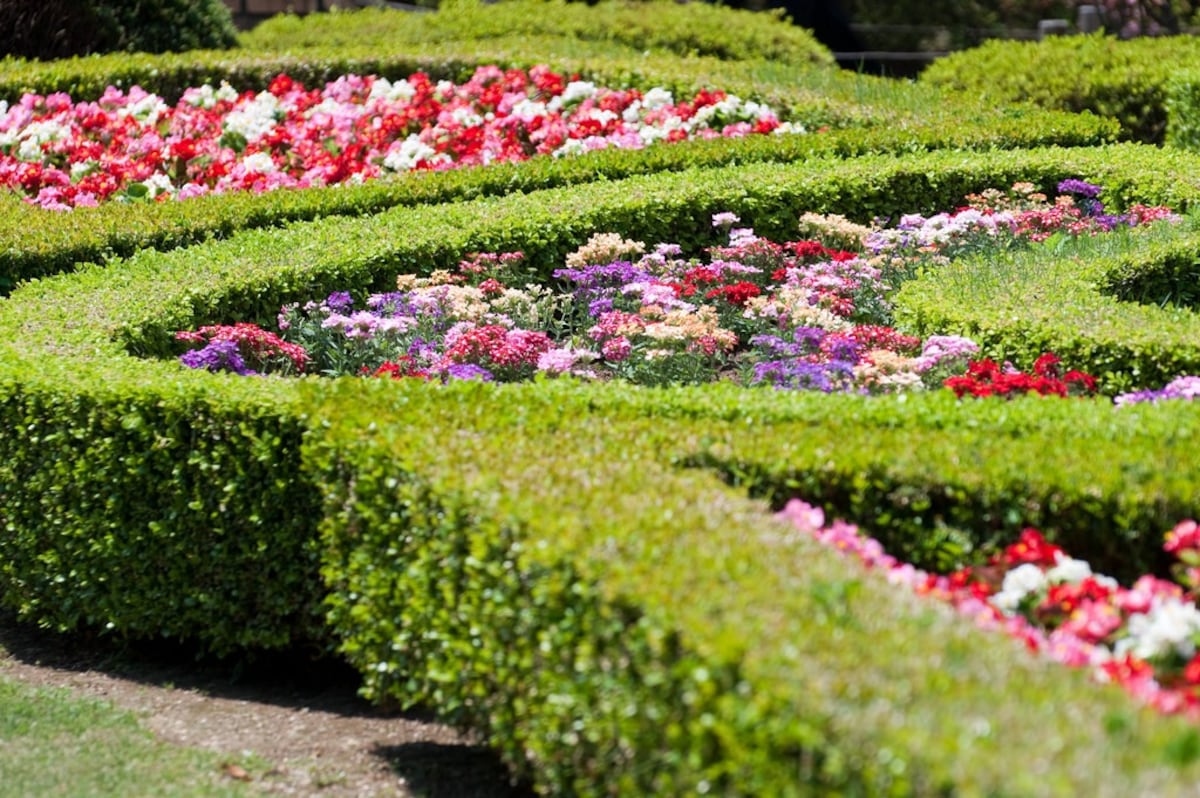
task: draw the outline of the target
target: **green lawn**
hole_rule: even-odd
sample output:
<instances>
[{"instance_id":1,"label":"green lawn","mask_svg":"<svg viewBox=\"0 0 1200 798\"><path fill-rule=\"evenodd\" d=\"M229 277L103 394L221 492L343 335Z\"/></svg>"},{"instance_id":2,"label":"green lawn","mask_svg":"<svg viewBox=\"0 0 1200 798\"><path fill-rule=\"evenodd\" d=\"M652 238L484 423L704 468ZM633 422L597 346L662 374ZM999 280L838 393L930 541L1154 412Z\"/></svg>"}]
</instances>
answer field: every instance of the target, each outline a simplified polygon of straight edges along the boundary
<instances>
[{"instance_id":1,"label":"green lawn","mask_svg":"<svg viewBox=\"0 0 1200 798\"><path fill-rule=\"evenodd\" d=\"M18 798L64 796L83 798L94 796L241 796L254 794L251 787L223 775L219 754L173 746L156 741L133 714L116 709L108 702L75 698L66 690L33 688L7 678L0 669L0 796Z\"/></svg>"}]
</instances>

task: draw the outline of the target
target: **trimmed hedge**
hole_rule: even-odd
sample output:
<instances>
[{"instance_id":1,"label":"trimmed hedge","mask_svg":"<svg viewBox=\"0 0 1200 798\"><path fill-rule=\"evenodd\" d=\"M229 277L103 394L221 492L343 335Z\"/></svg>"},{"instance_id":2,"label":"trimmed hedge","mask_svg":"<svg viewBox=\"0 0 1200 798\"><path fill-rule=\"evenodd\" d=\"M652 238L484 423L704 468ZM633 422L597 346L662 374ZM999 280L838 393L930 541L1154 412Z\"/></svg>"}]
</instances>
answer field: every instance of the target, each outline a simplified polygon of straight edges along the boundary
<instances>
[{"instance_id":1,"label":"trimmed hedge","mask_svg":"<svg viewBox=\"0 0 1200 798\"><path fill-rule=\"evenodd\" d=\"M1134 709L1128 699L972 628L818 547L794 540L740 489L750 485L773 500L829 484L821 499L832 513L871 509L932 528L942 507L985 508L1015 525L1036 499L1065 491L1056 506L1110 516L1104 534L1060 533L1099 552L1118 551L1108 533L1146 542L1158 530L1121 527L1196 507L1190 469L1162 467L1184 461L1198 420L1192 407L1143 409L1135 419L1103 414L1097 403L953 403L944 395L883 402L726 389L641 391L615 386L408 386L378 381L217 377L131 356L172 354L171 330L210 322L271 319L280 304L337 289L382 289L398 271L428 272L479 249L524 249L533 274L544 276L595 230L697 247L713 242L710 213L731 209L765 236L787 236L801 210L843 213L855 219L947 207L969 192L1026 179L1048 188L1067 176L1102 182L1114 192L1188 207L1198 197L1194 157L1128 145L1099 148L872 157L696 170L291 225L27 283L0 305L0 424L21 434L0 438L0 561L23 563L20 573L0 572L0 602L52 626L97 625L124 636L186 635L215 650L277 645L312 634L310 602L328 590L329 630L378 697L435 703L450 719L478 730L544 790L590 794L791 794L1184 795L1195 785L1198 732L1182 722ZM1108 462L1124 479L1089 484L1086 458L1051 457L1022 484L1015 478L1030 457L1066 442L1089 443L1115 436ZM985 445L995 491L976 501L969 453L997 430L1021 446ZM942 516L983 541L995 533L995 517ZM710 466L740 482L735 490L687 464ZM897 451L928 453L945 445L949 454L924 464ZM213 550L241 552L236 559L199 563ZM943 502L923 508L920 490ZM245 607L265 608L252 626Z\"/></svg>"},{"instance_id":2,"label":"trimmed hedge","mask_svg":"<svg viewBox=\"0 0 1200 798\"><path fill-rule=\"evenodd\" d=\"M605 0L588 4L551 0L511 0L490 4L472 0L440 1L436 13L409 14L383 9L366 9L300 17L283 15L273 17L241 37L246 49L269 51L294 51L315 47L366 47L388 51L436 41L482 42L513 37L560 37L577 42L603 42L641 51L666 52L685 57L707 56L730 61L760 60L828 68L836 67L830 52L814 38L811 32L783 21L781 10L758 13L705 3L679 3L672 0L640 0L636 2Z\"/></svg>"},{"instance_id":3,"label":"trimmed hedge","mask_svg":"<svg viewBox=\"0 0 1200 798\"><path fill-rule=\"evenodd\" d=\"M1126 138L1145 143L1163 143L1167 128L1167 86L1180 65L1194 63L1200 55L1200 42L1193 36L1145 37L1124 41L1095 33L1087 36L1050 37L1037 43L996 40L937 60L921 73L920 83L998 104L1029 102L1045 108L1074 111L1089 111L1119 120Z\"/></svg>"}]
</instances>

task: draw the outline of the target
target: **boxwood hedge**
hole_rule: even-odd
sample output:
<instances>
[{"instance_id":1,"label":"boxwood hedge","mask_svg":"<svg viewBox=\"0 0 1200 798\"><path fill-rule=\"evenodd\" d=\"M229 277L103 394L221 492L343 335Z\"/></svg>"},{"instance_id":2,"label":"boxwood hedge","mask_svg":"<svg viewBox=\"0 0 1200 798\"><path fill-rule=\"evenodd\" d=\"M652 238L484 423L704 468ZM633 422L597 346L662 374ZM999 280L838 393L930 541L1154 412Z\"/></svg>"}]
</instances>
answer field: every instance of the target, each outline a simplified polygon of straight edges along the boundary
<instances>
[{"instance_id":1,"label":"boxwood hedge","mask_svg":"<svg viewBox=\"0 0 1200 798\"><path fill-rule=\"evenodd\" d=\"M1074 111L1088 111L1120 121L1124 138L1147 143L1162 143L1168 136L1168 108L1171 86L1182 65L1195 63L1200 45L1194 36L1146 37L1125 40L1099 33L1085 36L1049 37L1039 43L997 40L938 59L920 75L920 83L996 103L1032 103L1041 107Z\"/></svg>"}]
</instances>

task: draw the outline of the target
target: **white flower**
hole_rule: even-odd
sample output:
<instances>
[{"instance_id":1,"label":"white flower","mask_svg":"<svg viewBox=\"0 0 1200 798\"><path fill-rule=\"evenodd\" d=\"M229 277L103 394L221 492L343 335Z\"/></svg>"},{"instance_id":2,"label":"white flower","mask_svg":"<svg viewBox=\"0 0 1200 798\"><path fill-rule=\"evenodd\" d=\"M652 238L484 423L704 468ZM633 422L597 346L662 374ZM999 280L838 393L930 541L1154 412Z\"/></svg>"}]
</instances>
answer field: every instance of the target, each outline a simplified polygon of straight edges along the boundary
<instances>
[{"instance_id":1,"label":"white flower","mask_svg":"<svg viewBox=\"0 0 1200 798\"><path fill-rule=\"evenodd\" d=\"M510 117L515 117L527 121L537 117L545 116L548 110L546 104L527 98L523 98L515 103L510 112Z\"/></svg>"},{"instance_id":2,"label":"white flower","mask_svg":"<svg viewBox=\"0 0 1200 798\"><path fill-rule=\"evenodd\" d=\"M368 96L368 102L382 100L389 102L407 101L415 95L416 90L405 78L393 83L384 78L378 78L373 84Z\"/></svg>"},{"instance_id":3,"label":"white flower","mask_svg":"<svg viewBox=\"0 0 1200 798\"><path fill-rule=\"evenodd\" d=\"M1040 567L1031 563L1024 563L1007 572L1002 584L1001 591L992 596L991 601L996 607L1007 613L1015 612L1021 601L1030 594L1043 590L1048 584L1046 577Z\"/></svg>"},{"instance_id":4,"label":"white flower","mask_svg":"<svg viewBox=\"0 0 1200 798\"><path fill-rule=\"evenodd\" d=\"M1053 583L1080 583L1086 578L1092 576L1090 565L1085 561L1072 558L1064 555L1060 555L1055 566L1048 570L1045 575L1048 580Z\"/></svg>"},{"instance_id":5,"label":"white flower","mask_svg":"<svg viewBox=\"0 0 1200 798\"><path fill-rule=\"evenodd\" d=\"M171 193L174 189L169 177L161 173L157 173L142 181L149 191L149 196L153 198L165 193Z\"/></svg>"},{"instance_id":6,"label":"white flower","mask_svg":"<svg viewBox=\"0 0 1200 798\"><path fill-rule=\"evenodd\" d=\"M269 174L277 171L276 166L270 154L266 152L259 152L245 157L242 162L243 167L247 173L264 174Z\"/></svg>"},{"instance_id":7,"label":"white flower","mask_svg":"<svg viewBox=\"0 0 1200 798\"><path fill-rule=\"evenodd\" d=\"M472 108L465 106L460 106L452 110L450 115L453 120L460 125L467 128L477 126L483 124L483 118L475 112Z\"/></svg>"},{"instance_id":8,"label":"white flower","mask_svg":"<svg viewBox=\"0 0 1200 798\"><path fill-rule=\"evenodd\" d=\"M405 140L392 143L384 159L383 164L385 168L398 172L404 172L413 169L419 161L442 162L450 158L443 153L438 153L431 147L421 141L419 135L414 133L409 135Z\"/></svg>"},{"instance_id":9,"label":"white flower","mask_svg":"<svg viewBox=\"0 0 1200 798\"><path fill-rule=\"evenodd\" d=\"M171 109L157 96L152 94L148 94L138 100L130 103L117 111L119 116L131 116L147 126L154 126L162 115Z\"/></svg>"},{"instance_id":10,"label":"white flower","mask_svg":"<svg viewBox=\"0 0 1200 798\"><path fill-rule=\"evenodd\" d=\"M653 110L662 107L669 106L674 104L673 95L667 90L659 87L655 87L646 92L642 100L643 107Z\"/></svg>"},{"instance_id":11,"label":"white flower","mask_svg":"<svg viewBox=\"0 0 1200 798\"><path fill-rule=\"evenodd\" d=\"M1130 615L1127 627L1128 635L1115 642L1114 653L1119 657L1131 652L1137 658L1147 659L1174 654L1189 660L1195 653L1194 636L1200 632L1200 612L1195 605L1172 597L1164 598L1156 597L1148 613Z\"/></svg>"},{"instance_id":12,"label":"white flower","mask_svg":"<svg viewBox=\"0 0 1200 798\"><path fill-rule=\"evenodd\" d=\"M226 116L223 127L224 132L241 134L250 144L275 129L277 115L280 111L278 100L268 92L261 92L252 100Z\"/></svg>"},{"instance_id":13,"label":"white flower","mask_svg":"<svg viewBox=\"0 0 1200 798\"><path fill-rule=\"evenodd\" d=\"M573 104L592 97L596 94L597 89L594 83L583 81L570 81L561 95L551 99L548 107L556 111L567 105Z\"/></svg>"}]
</instances>

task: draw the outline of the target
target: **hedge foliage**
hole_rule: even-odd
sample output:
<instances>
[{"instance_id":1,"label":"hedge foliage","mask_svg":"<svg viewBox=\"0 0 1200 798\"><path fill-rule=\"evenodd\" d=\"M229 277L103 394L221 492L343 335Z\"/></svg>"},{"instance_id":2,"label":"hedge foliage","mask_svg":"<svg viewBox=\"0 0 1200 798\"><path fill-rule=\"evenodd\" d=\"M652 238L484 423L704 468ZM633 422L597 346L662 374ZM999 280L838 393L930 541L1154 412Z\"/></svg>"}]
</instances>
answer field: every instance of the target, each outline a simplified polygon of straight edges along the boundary
<instances>
[{"instance_id":1,"label":"hedge foliage","mask_svg":"<svg viewBox=\"0 0 1200 798\"><path fill-rule=\"evenodd\" d=\"M220 49L235 46L237 35L230 11L221 0L159 0L136 2L105 0L44 0L38 3L11 2L0 5L0 29L6 33L0 44L0 55L45 60L81 55L119 51L157 53L205 48Z\"/></svg>"},{"instance_id":2,"label":"hedge foliage","mask_svg":"<svg viewBox=\"0 0 1200 798\"><path fill-rule=\"evenodd\" d=\"M1160 526L1197 509L1188 458L1200 418L1190 406L1112 411L1097 402L956 403L944 394L880 401L719 388L642 390L552 382L523 386L408 386L378 381L220 377L186 370L168 358L175 350L170 331L212 322L272 319L280 304L332 291L386 288L397 273L451 266L469 251L524 249L532 275L544 277L595 230L680 244L692 251L714 241L710 214L731 209L766 237L790 236L800 211L837 212L859 220L952 206L967 193L1027 179L1047 190L1068 176L1105 184L1110 204L1139 198L1189 208L1200 195L1193 155L1130 145L829 158L688 170L290 224L27 282L0 305L0 424L15 432L0 439L0 562L0 603L57 627L94 626L127 636L184 635L218 652L313 638L341 649L376 697L434 704L450 720L478 731L545 792L596 794L775 794L1186 795L1196 780L1195 729L1132 707L1128 699L983 633L822 549L791 538L746 491L776 503L803 493L917 556L938 557L923 530L942 530L951 545L984 545L1030 516L1098 564L1147 557ZM314 609L324 595L328 626L320 629ZM1142 291L1171 283L1147 276Z\"/></svg>"},{"instance_id":3,"label":"hedge foliage","mask_svg":"<svg viewBox=\"0 0 1200 798\"><path fill-rule=\"evenodd\" d=\"M367 46L388 49L446 40L479 42L516 36L561 37L576 41L600 41L614 43L639 51L663 51L682 56L711 56L726 60L761 60L834 67L832 56L806 29L781 22L782 10L759 13L706 3L678 3L673 0L625 1L604 0L591 4L570 3L563 0L510 0L492 5L472 0L441 1L436 13L408 14L382 9L365 9L302 17L283 15L269 19L241 38L244 48L279 52L317 47Z\"/></svg>"},{"instance_id":4,"label":"hedge foliage","mask_svg":"<svg viewBox=\"0 0 1200 798\"><path fill-rule=\"evenodd\" d=\"M1027 102L1046 108L1074 111L1089 111L1119 120L1126 138L1144 143L1162 143L1166 137L1168 85L1180 66L1195 62L1200 52L1200 42L1193 36L1147 37L1124 41L1111 36L1097 34L1085 36L1050 37L1040 42L990 41L978 47L952 54L936 61L920 75L921 83L999 104Z\"/></svg>"}]
</instances>

